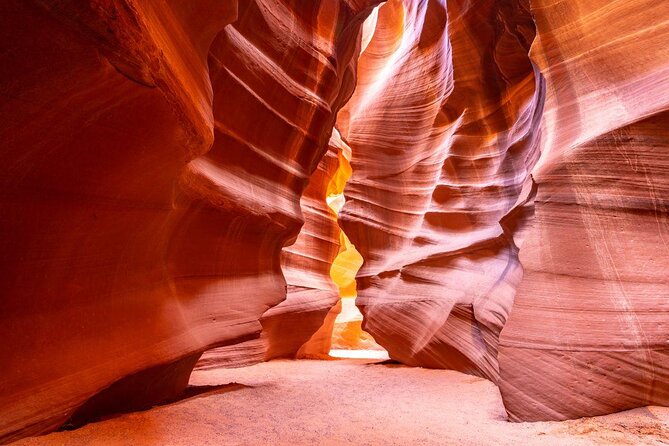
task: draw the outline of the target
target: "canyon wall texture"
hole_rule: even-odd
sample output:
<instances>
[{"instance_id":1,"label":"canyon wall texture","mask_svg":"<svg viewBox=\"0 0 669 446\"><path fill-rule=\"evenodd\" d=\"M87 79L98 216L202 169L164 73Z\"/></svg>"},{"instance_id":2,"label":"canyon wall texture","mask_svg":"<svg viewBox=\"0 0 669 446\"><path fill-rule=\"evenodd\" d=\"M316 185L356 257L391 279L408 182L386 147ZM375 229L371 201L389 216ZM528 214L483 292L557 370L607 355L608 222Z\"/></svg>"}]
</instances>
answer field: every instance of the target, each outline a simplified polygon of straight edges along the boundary
<instances>
[{"instance_id":1,"label":"canyon wall texture","mask_svg":"<svg viewBox=\"0 0 669 446\"><path fill-rule=\"evenodd\" d=\"M317 331L322 330L315 341L305 348L309 356L326 356L329 349L330 330L323 326L326 316L335 317L338 312L339 290L330 277L330 268L340 249L339 238L341 233L336 215L327 205L327 196L332 182L336 180L339 164L338 149L330 143L329 148L312 175L301 199L301 207L304 223L297 238L293 244L284 248L281 254L281 266L286 282L286 299L268 310L260 318L262 329L260 336L245 341L208 350L202 356L196 365L195 369L208 369L220 367L240 367L279 357L296 357L301 348Z\"/></svg>"},{"instance_id":2,"label":"canyon wall texture","mask_svg":"<svg viewBox=\"0 0 669 446\"><path fill-rule=\"evenodd\" d=\"M9 0L0 3L0 251L0 442L53 430L67 422L75 425L109 412L145 407L177 396L202 353L208 351L198 366L237 365L276 357L317 356L327 352L340 293L348 297L356 287L348 276L358 265L354 259L337 274L335 258L349 247L335 219L344 184L352 166L339 223L365 260L357 284L364 328L397 360L410 365L453 369L489 378L498 384L511 420L562 419L601 414L648 404L669 404L669 216L669 3L646 0L389 0L375 10L381 0L154 0Z\"/></svg>"},{"instance_id":3,"label":"canyon wall texture","mask_svg":"<svg viewBox=\"0 0 669 446\"><path fill-rule=\"evenodd\" d=\"M281 271L281 249L296 239L302 222L299 198L327 148L336 113L353 91L361 25L373 6L363 1L284 2L273 0L242 1L152 2L130 0L16 1L0 4L1 163L4 169L0 187L2 269L0 281L0 352L3 374L0 384L0 437L3 441L48 431L69 420L83 420L103 412L143 407L170 398L182 390L202 351L260 336L262 314L286 299L286 282Z\"/></svg>"},{"instance_id":4,"label":"canyon wall texture","mask_svg":"<svg viewBox=\"0 0 669 446\"><path fill-rule=\"evenodd\" d=\"M669 405L669 184L669 21L668 2L588 1L540 1L532 1L538 34L530 55L547 79L547 96L542 128L542 157L532 174L537 184L536 213L531 229L520 237L520 260L525 272L511 314L500 340L501 392L510 417L515 420L563 419L597 415L650 404Z\"/></svg>"},{"instance_id":5,"label":"canyon wall texture","mask_svg":"<svg viewBox=\"0 0 669 446\"><path fill-rule=\"evenodd\" d=\"M260 320L263 329L260 336L246 341L212 349L204 353L196 365L196 369L209 369L219 367L238 367L276 358L291 358L300 357L323 358L328 356L333 335L334 321L341 309L340 302L340 287L355 289L355 273L360 266L351 265L348 253L350 245L337 223L338 202L343 200L343 189L350 175L350 150L341 139L339 133L334 129L328 143L328 149L311 177L301 199L301 207L304 223L295 242L282 250L281 265L287 286L286 299L265 312Z\"/></svg>"},{"instance_id":6,"label":"canyon wall texture","mask_svg":"<svg viewBox=\"0 0 669 446\"><path fill-rule=\"evenodd\" d=\"M357 90L338 118L337 126L352 149L353 175L345 191L347 200L341 216L343 228L366 261L358 276L358 303L365 318L364 326L393 358L412 365L450 368L498 380L497 351L498 336L511 309L515 288L521 276L516 249L500 222L519 199L530 170L539 155L537 136L543 101L543 83L527 57L535 30L529 11L519 2L452 2L391 0L379 8L374 32L359 61Z\"/></svg>"},{"instance_id":7,"label":"canyon wall texture","mask_svg":"<svg viewBox=\"0 0 669 446\"><path fill-rule=\"evenodd\" d=\"M556 420L607 413L644 405L669 403L669 304L667 240L667 124L669 68L668 33L669 6L665 2L591 1L393 1L380 7L359 63L358 89L338 117L337 126L352 149L353 173L341 219L343 228L366 260L358 276L361 309L365 317L364 326L394 358L406 364L455 369L489 378L499 384L507 411L513 420Z\"/></svg>"},{"instance_id":8,"label":"canyon wall texture","mask_svg":"<svg viewBox=\"0 0 669 446\"><path fill-rule=\"evenodd\" d=\"M340 162L340 151L333 140L314 174L302 198L302 206L305 222L295 243L285 248L282 255L282 267L288 286L286 300L264 314L262 321L263 329L268 343L267 358L295 356L300 349L321 326L329 312L339 301L339 289L329 276L332 265L340 250L340 230L335 212L327 205L327 196L337 187L330 184L336 180ZM314 355L326 355L329 350L329 337L326 333L323 339L326 343L304 347Z\"/></svg>"}]
</instances>

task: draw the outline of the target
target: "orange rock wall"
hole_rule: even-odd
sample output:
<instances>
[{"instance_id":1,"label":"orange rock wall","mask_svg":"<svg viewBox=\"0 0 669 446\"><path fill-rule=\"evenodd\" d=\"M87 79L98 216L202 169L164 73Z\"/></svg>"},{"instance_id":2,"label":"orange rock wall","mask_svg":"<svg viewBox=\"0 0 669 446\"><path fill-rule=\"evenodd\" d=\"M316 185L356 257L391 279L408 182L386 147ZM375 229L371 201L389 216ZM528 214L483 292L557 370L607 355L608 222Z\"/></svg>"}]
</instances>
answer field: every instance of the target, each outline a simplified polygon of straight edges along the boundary
<instances>
[{"instance_id":1,"label":"orange rock wall","mask_svg":"<svg viewBox=\"0 0 669 446\"><path fill-rule=\"evenodd\" d=\"M302 206L305 222L295 243L285 248L282 254L282 267L288 286L286 300L264 314L262 321L264 332L269 345L266 358L281 357L294 357L300 349L321 326L329 312L339 302L339 291L330 277L330 270L333 262L339 251L340 230L335 213L328 207L326 199L330 183L336 175L339 165L338 149L330 143L328 151L321 161L317 170L313 175L302 199ZM326 354L329 349L327 343L320 348L320 354Z\"/></svg>"},{"instance_id":2,"label":"orange rock wall","mask_svg":"<svg viewBox=\"0 0 669 446\"><path fill-rule=\"evenodd\" d=\"M513 420L554 420L601 414L649 404L669 404L669 320L666 242L668 233L666 168L669 53L664 43L669 36L669 9L664 2L594 1L439 2L393 0L379 8L360 58L358 90L338 117L337 126L352 149L353 176L346 190L347 202L341 217L343 227L366 261L358 276L359 304L365 317L364 326L394 358L408 364L456 369L492 379L499 384L508 413Z\"/></svg>"},{"instance_id":3,"label":"orange rock wall","mask_svg":"<svg viewBox=\"0 0 669 446\"><path fill-rule=\"evenodd\" d=\"M543 83L526 56L534 35L530 12L519 2L454 2L391 0L379 8L373 34L359 61L358 88L338 118L337 126L351 147L353 175L345 191L347 202L341 214L343 228L366 261L358 274L358 303L365 318L363 326L393 357L410 365L451 368L498 380L497 341L513 302L513 294L521 276L515 248L500 222L518 200L539 153L537 136L543 101Z\"/></svg>"},{"instance_id":4,"label":"orange rock wall","mask_svg":"<svg viewBox=\"0 0 669 446\"><path fill-rule=\"evenodd\" d=\"M183 389L195 361L204 350L257 337L262 329L261 316L286 298L286 282L281 271L281 250L297 237L302 221L300 198L327 145L336 113L353 91L361 24L371 8L365 1L316 1L308 3L272 0L243 1L147 2L134 0L16 1L0 4L0 61L1 125L0 246L3 252L0 282L0 353L3 375L0 385L0 437L3 441L52 430L76 413L78 420L101 413L112 400L114 410L136 408L170 398Z\"/></svg>"},{"instance_id":5,"label":"orange rock wall","mask_svg":"<svg viewBox=\"0 0 669 446\"><path fill-rule=\"evenodd\" d=\"M529 231L520 237L520 258L524 271L511 315L500 339L500 387L509 416L515 420L563 419L604 414L650 404L669 405L669 391L669 219L669 50L666 44L669 38L669 5L665 2L594 1L584 0L554 2L532 0L538 33L530 54L547 79L547 99L542 125L542 157L532 173L537 185L536 216Z\"/></svg>"},{"instance_id":6,"label":"orange rock wall","mask_svg":"<svg viewBox=\"0 0 669 446\"><path fill-rule=\"evenodd\" d=\"M343 234L337 223L337 215L328 202L328 198L341 193L350 173L350 167L342 152L347 150L335 129L328 143L328 150L312 175L301 199L301 207L304 223L295 242L282 250L281 265L287 284L287 294L285 300L265 312L260 321L263 328L260 337L239 343L212 349L204 353L197 365L196 369L206 369L218 367L237 367L281 357L327 357L331 343L334 319L340 311L340 292L336 282L331 278L334 260L343 250L342 240ZM354 272L348 280L355 286Z\"/></svg>"},{"instance_id":7,"label":"orange rock wall","mask_svg":"<svg viewBox=\"0 0 669 446\"><path fill-rule=\"evenodd\" d=\"M512 420L564 419L605 413L648 404L669 404L669 284L667 280L669 119L669 7L666 2L617 0L389 0L377 9L373 0L196 0L10 0L0 3L0 216L0 367L0 442L53 430L65 422L80 423L110 411L136 409L169 399L182 391L201 353L213 350L199 366L234 365L280 356L317 355L325 351L339 296L328 277L341 237L326 198L339 167L337 149L351 148L353 170L339 222L365 260L357 281L364 328L396 359L411 365L456 369L498 382Z\"/></svg>"}]
</instances>

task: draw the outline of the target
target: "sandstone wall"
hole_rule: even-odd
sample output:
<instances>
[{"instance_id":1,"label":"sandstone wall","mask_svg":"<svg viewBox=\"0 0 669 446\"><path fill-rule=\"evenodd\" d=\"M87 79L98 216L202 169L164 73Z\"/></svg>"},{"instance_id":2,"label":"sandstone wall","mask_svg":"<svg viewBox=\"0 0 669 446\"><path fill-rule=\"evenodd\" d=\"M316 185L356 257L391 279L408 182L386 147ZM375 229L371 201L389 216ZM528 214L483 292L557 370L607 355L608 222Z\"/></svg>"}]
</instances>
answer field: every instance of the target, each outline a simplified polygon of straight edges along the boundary
<instances>
[{"instance_id":1,"label":"sandstone wall","mask_svg":"<svg viewBox=\"0 0 669 446\"><path fill-rule=\"evenodd\" d=\"M352 94L361 27L372 6L363 1L315 1L307 3L275 0L198 2L119 0L61 1L16 0L0 4L0 62L1 124L0 245L3 254L0 284L0 353L3 375L0 385L0 438L5 441L54 429L74 415L81 420L109 409L137 408L169 398L182 390L195 361L203 351L260 336L262 314L286 299L286 282L281 271L281 250L296 239L303 220L299 200L326 148L337 111Z\"/></svg>"}]
</instances>

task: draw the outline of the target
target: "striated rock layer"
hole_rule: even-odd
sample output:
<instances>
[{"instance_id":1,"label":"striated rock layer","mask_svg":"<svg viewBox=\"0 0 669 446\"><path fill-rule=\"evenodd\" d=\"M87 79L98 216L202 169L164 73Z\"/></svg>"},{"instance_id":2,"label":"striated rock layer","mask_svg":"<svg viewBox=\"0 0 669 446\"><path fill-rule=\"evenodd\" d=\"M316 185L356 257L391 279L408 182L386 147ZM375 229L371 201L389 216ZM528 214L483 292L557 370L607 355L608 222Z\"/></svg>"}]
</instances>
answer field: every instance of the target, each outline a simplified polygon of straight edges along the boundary
<instances>
[{"instance_id":1,"label":"striated rock layer","mask_svg":"<svg viewBox=\"0 0 669 446\"><path fill-rule=\"evenodd\" d=\"M512 420L556 420L604 414L646 405L669 405L669 278L667 274L667 251L669 240L669 111L611 132L582 145L538 174L535 218L520 251L524 274L509 321L502 332L500 349L501 389L504 403Z\"/></svg>"},{"instance_id":2,"label":"striated rock layer","mask_svg":"<svg viewBox=\"0 0 669 446\"><path fill-rule=\"evenodd\" d=\"M363 326L394 358L411 365L450 368L498 380L497 339L512 306L514 290L521 276L515 247L500 223L518 200L539 153L537 136L543 100L543 84L526 55L535 33L529 10L520 2L452 2L391 0L378 9L374 30L359 61L357 90L338 118L337 126L352 149L353 175L345 191L347 200L341 216L343 228L366 261L358 276L358 303L365 318ZM514 215L508 225L517 225L522 215Z\"/></svg>"},{"instance_id":3,"label":"striated rock layer","mask_svg":"<svg viewBox=\"0 0 669 446\"><path fill-rule=\"evenodd\" d=\"M448 2L395 0L379 8L363 41L358 89L338 118L337 126L352 149L353 172L342 217L343 227L366 261L359 275L359 304L365 317L364 326L394 358L411 365L452 368L498 381L510 419L535 421L597 415L644 405L669 403L669 304L667 240L667 129L669 52L664 44L669 36L669 6L664 2L594 1L542 1L522 2Z\"/></svg>"},{"instance_id":4,"label":"striated rock layer","mask_svg":"<svg viewBox=\"0 0 669 446\"><path fill-rule=\"evenodd\" d=\"M355 287L355 272L360 265L350 268L349 250L350 245L337 223L338 204L332 203L343 199L343 189L350 175L350 150L342 140L335 129L328 144L328 150L312 175L301 199L301 209L305 221L295 242L282 250L281 265L287 284L287 295L285 300L265 312L260 320L263 330L260 337L236 344L217 348L207 351L196 365L196 369L209 369L219 367L239 367L279 357L307 357L318 358L327 357L332 339L334 320L340 312L340 287Z\"/></svg>"},{"instance_id":5,"label":"striated rock layer","mask_svg":"<svg viewBox=\"0 0 669 446\"><path fill-rule=\"evenodd\" d=\"M326 317L339 301L339 290L330 277L332 265L340 250L340 229L337 223L337 215L327 204L327 196L337 189L337 175L340 168L340 150L336 144L336 138L332 138L327 152L319 164L317 171L313 174L302 198L302 206L305 222L295 243L284 249L282 256L282 267L288 286L286 300L263 315L262 324L268 344L266 359L277 357L294 357L300 349L323 324ZM314 339L313 345L305 347L309 355L325 355L329 349L329 336L324 336L324 343Z\"/></svg>"},{"instance_id":6,"label":"striated rock layer","mask_svg":"<svg viewBox=\"0 0 669 446\"><path fill-rule=\"evenodd\" d=\"M669 218L669 48L669 6L666 2L592 1L556 1L532 0L538 35L530 53L546 77L548 91L542 126L542 157L533 174L537 185L536 216L521 245L520 258L525 274L516 294L513 312L500 338L500 389L511 420L556 420L603 414L649 404L669 405Z\"/></svg>"},{"instance_id":7,"label":"striated rock layer","mask_svg":"<svg viewBox=\"0 0 669 446\"><path fill-rule=\"evenodd\" d=\"M361 25L372 6L364 1L312 1L308 6L275 0L198 2L115 0L14 1L0 4L0 95L1 130L0 247L3 253L0 277L0 352L3 374L0 384L0 441L52 430L69 419L83 420L106 411L142 407L169 398L183 389L195 361L204 350L257 337L261 330L260 316L285 299L286 283L281 272L281 248L295 239L301 225L300 197L325 150L337 112L352 93Z\"/></svg>"},{"instance_id":8,"label":"striated rock layer","mask_svg":"<svg viewBox=\"0 0 669 446\"><path fill-rule=\"evenodd\" d=\"M342 193L346 151L350 150L352 171L339 221L364 259L357 286L364 327L394 358L410 365L456 369L498 382L511 420L564 419L610 412L648 404L669 404L669 259L667 255L669 176L669 3L646 0L389 0L374 10L380 0L196 0L8 0L0 3L0 165L4 169L0 181L0 441L4 442L118 411L142 408L178 395L202 352L210 351L198 366L237 365L279 356L317 356L327 351L339 297L330 275L348 297L356 288L349 274L359 266L339 229L328 197Z\"/></svg>"}]
</instances>

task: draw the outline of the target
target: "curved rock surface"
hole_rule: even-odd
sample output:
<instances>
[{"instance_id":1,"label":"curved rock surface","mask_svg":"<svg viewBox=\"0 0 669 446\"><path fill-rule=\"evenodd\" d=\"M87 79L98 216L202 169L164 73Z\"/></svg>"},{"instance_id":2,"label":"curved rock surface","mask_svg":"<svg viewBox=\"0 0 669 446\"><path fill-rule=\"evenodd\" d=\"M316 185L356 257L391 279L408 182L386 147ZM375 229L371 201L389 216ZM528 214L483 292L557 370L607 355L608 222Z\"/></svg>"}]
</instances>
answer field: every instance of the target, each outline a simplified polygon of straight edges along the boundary
<instances>
[{"instance_id":1,"label":"curved rock surface","mask_svg":"<svg viewBox=\"0 0 669 446\"><path fill-rule=\"evenodd\" d=\"M669 393L669 321L666 242L667 238L666 168L669 53L663 43L669 36L669 8L664 2L544 1L521 2L448 2L395 0L379 8L360 59L358 89L338 118L337 126L352 149L353 178L346 190L347 203L341 216L343 227L366 261L359 274L359 304L365 317L364 326L394 358L411 365L451 368L491 378L500 385L508 413L513 420L555 420L602 414L649 404L666 404ZM531 227L527 225L536 209L537 217Z\"/></svg>"},{"instance_id":2,"label":"curved rock surface","mask_svg":"<svg viewBox=\"0 0 669 446\"><path fill-rule=\"evenodd\" d=\"M669 112L618 129L581 145L538 174L535 218L520 251L524 274L509 321L502 332L500 343L500 386L510 419L528 421L567 419L605 414L646 405L669 405L669 279L667 275L667 251L669 240L669 169Z\"/></svg>"},{"instance_id":3,"label":"curved rock surface","mask_svg":"<svg viewBox=\"0 0 669 446\"><path fill-rule=\"evenodd\" d=\"M287 284L287 295L285 300L265 312L260 320L263 330L259 338L210 350L204 353L195 369L209 369L219 367L239 367L275 358L290 357L326 358L331 347L335 319L341 310L340 293L346 296L351 288L355 294L355 273L360 266L350 254L352 246L337 224L337 214L343 202L343 189L350 175L350 150L341 139L339 133L334 129L328 145L328 150L312 175L301 199L301 208L305 222L294 244L284 248L281 257L281 265Z\"/></svg>"},{"instance_id":4,"label":"curved rock surface","mask_svg":"<svg viewBox=\"0 0 669 446\"><path fill-rule=\"evenodd\" d=\"M548 93L542 127L542 157L533 174L537 185L536 216L522 243L519 257L525 272L509 320L500 337L500 387L509 416L516 420L557 420L603 414L650 404L669 405L669 244L669 51L665 43L669 37L669 6L666 2L592 1L587 0L553 2L540 0L532 2L538 35L530 53L546 77Z\"/></svg>"},{"instance_id":5,"label":"curved rock surface","mask_svg":"<svg viewBox=\"0 0 669 446\"><path fill-rule=\"evenodd\" d=\"M511 308L515 288L521 276L515 248L499 223L519 199L529 172L539 154L537 134L543 100L542 82L526 56L533 38L533 21L521 2L448 2L447 9L442 2L391 0L379 8L373 33L359 61L357 90L338 118L337 126L352 149L353 175L345 190L347 201L341 216L343 228L366 261L358 276L358 303L365 318L364 327L394 358L411 365L452 368L497 380L497 339Z\"/></svg>"},{"instance_id":6,"label":"curved rock surface","mask_svg":"<svg viewBox=\"0 0 669 446\"><path fill-rule=\"evenodd\" d=\"M335 182L340 165L339 149L331 142L328 151L321 161L302 198L302 206L305 222L295 243L284 249L282 256L282 267L288 286L286 300L263 315L262 324L268 344L267 358L295 356L300 349L323 324L326 317L339 301L339 289L329 276L332 265L340 250L340 230L335 212L328 206L327 197L336 187L330 183ZM314 341L314 345L304 347L310 355L325 355L329 351L328 336L324 336L325 343Z\"/></svg>"},{"instance_id":7,"label":"curved rock surface","mask_svg":"<svg viewBox=\"0 0 669 446\"><path fill-rule=\"evenodd\" d=\"M410 365L456 369L497 382L512 420L556 420L602 414L649 404L669 405L669 202L669 2L649 0L389 0L376 9L381 0L196 0L8 0L0 3L0 251L0 443L52 430L67 422L76 425L106 413L146 407L180 393L201 353L209 351L198 366L238 365L280 356L319 356L328 350L340 295L353 296L356 259L332 268L335 257L353 254L338 226L328 196L340 194L349 171L341 156L350 149L352 172L339 222L365 260L356 285L365 328L394 358Z\"/></svg>"},{"instance_id":8,"label":"curved rock surface","mask_svg":"<svg viewBox=\"0 0 669 446\"><path fill-rule=\"evenodd\" d=\"M0 67L1 164L4 170L0 186L2 270L0 281L0 353L3 375L0 385L0 439L4 441L52 430L71 418L82 419L109 410L136 408L167 399L182 389L195 362L203 350L259 336L261 315L285 299L286 283L281 272L281 249L295 239L302 223L299 199L326 148L336 113L353 91L360 30L371 5L364 1L313 1L308 6L275 0L178 2L169 0L150 2L131 0L11 1L0 4Z\"/></svg>"}]
</instances>

